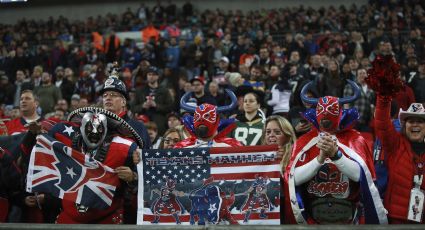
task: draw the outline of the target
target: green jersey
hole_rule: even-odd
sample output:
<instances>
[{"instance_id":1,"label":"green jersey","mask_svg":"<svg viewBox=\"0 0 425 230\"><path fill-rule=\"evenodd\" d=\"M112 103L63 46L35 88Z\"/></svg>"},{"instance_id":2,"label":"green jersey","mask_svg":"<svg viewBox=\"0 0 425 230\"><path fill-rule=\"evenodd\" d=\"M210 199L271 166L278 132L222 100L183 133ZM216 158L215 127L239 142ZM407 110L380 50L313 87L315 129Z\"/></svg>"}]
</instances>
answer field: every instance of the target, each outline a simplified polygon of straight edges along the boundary
<instances>
[{"instance_id":1,"label":"green jersey","mask_svg":"<svg viewBox=\"0 0 425 230\"><path fill-rule=\"evenodd\" d=\"M237 127L233 130L232 135L232 137L236 139L246 146L260 145L261 144L261 140L264 123L262 119L263 118L255 118L254 120L250 121L236 121L236 125Z\"/></svg>"}]
</instances>

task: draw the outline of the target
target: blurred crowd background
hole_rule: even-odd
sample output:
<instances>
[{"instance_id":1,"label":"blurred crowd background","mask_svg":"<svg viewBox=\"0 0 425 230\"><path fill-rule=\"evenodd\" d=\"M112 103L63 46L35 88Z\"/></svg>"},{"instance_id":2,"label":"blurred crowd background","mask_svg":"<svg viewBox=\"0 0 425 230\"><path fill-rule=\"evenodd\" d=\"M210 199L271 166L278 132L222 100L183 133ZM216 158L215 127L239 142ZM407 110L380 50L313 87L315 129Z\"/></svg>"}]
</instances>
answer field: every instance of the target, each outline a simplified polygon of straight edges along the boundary
<instances>
[{"instance_id":1,"label":"blurred crowd background","mask_svg":"<svg viewBox=\"0 0 425 230\"><path fill-rule=\"evenodd\" d=\"M423 38L425 21L425 2L418 0L370 0L365 5L333 6L314 8L309 6L285 7L267 10L263 9L249 11L227 10L225 6L208 10L198 10L189 0L179 7L172 1L156 1L151 8L142 3L138 8L129 8L122 14L111 13L88 17L84 20L71 20L65 17L50 17L46 20L21 19L15 24L0 24L0 118L6 121L20 116L20 93L26 89L32 89L41 100L37 112L46 118L52 117L64 121L68 113L76 108L92 105L99 105L102 99L99 92L108 76L112 63L117 61L121 68L121 79L126 85L130 95L128 109L133 116L156 130L160 136L170 127L170 119L180 119L182 112L179 105L181 96L187 92L193 92L198 104L207 101L220 106L228 104L229 100L224 93L225 88L233 90L239 98L239 107L227 116L238 116L248 113L244 107L244 95L255 90L263 119L275 113L289 119L297 133L297 123L301 120L297 114L308 106L301 102L299 94L303 85L313 80L316 87L308 93L313 97L328 95L343 97L352 93L347 85L346 79L356 81L363 89L362 97L352 105L360 110L360 120L356 128L362 131L370 131L375 101L374 93L365 84L366 73L377 54L393 55L400 64L405 87L397 97L393 110L406 109L413 102L425 103L425 43ZM123 32L136 32L140 34L140 38L123 38L117 35ZM145 102L153 99L161 106L148 106Z\"/></svg>"}]
</instances>

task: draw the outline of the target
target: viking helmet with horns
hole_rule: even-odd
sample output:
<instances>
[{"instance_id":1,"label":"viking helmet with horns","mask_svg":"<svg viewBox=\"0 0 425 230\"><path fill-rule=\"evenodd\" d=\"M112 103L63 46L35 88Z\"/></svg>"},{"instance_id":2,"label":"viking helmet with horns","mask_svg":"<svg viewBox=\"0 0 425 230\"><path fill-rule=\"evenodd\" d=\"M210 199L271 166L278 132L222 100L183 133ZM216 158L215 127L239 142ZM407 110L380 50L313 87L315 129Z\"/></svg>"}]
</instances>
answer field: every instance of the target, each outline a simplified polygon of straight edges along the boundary
<instances>
[{"instance_id":1,"label":"viking helmet with horns","mask_svg":"<svg viewBox=\"0 0 425 230\"><path fill-rule=\"evenodd\" d=\"M316 127L322 131L332 132L337 130L340 128L343 112L342 105L355 101L360 95L360 89L356 83L351 80L346 80L353 90L354 94L353 96L341 98L330 96L326 96L319 98L310 98L306 96L307 91L309 90L313 83L313 82L307 83L303 88L301 92L301 99L306 103L316 105L315 115L317 123L313 123ZM357 115L356 119L358 119L358 112L356 111L353 113Z\"/></svg>"},{"instance_id":2,"label":"viking helmet with horns","mask_svg":"<svg viewBox=\"0 0 425 230\"><path fill-rule=\"evenodd\" d=\"M224 106L219 106L219 107L209 104L205 103L198 106L193 106L188 104L187 102L190 98L191 93L186 93L181 99L180 104L181 108L189 112L194 113L193 125L196 133L198 137L205 138L213 136L216 132L218 128L220 121L219 117L219 113L230 111L236 107L237 103L237 99L234 93L228 89L225 89L226 93L230 96L231 100L231 104ZM205 132L199 133L197 131L202 125Z\"/></svg>"}]
</instances>

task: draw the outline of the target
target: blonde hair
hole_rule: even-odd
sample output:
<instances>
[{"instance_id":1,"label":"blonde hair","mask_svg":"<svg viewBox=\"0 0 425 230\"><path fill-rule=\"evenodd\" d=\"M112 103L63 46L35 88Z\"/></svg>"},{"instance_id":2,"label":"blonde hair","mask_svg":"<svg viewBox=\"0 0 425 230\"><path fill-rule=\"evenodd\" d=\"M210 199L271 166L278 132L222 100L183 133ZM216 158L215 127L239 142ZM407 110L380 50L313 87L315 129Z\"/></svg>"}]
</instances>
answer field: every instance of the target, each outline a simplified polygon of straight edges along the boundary
<instances>
[{"instance_id":1,"label":"blonde hair","mask_svg":"<svg viewBox=\"0 0 425 230\"><path fill-rule=\"evenodd\" d=\"M292 150L292 148L296 140L296 135L294 129L289 121L285 118L279 115L272 115L267 118L264 125L263 130L262 144L264 145L266 141L265 135L266 131L267 124L272 121L275 121L278 125L280 129L289 139L287 143L282 146L279 146L279 148L282 148L284 153L282 157L282 159L280 163L282 172L284 171L289 162L291 156Z\"/></svg>"}]
</instances>

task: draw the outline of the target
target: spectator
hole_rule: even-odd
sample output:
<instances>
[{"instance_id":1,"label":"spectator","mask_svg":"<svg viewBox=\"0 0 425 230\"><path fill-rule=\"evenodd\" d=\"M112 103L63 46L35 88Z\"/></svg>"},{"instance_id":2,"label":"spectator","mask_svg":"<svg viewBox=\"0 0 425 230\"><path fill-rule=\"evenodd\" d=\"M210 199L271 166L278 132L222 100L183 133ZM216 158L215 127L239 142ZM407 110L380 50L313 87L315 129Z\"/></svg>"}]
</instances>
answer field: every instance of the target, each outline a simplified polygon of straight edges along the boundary
<instances>
[{"instance_id":1,"label":"spectator","mask_svg":"<svg viewBox=\"0 0 425 230\"><path fill-rule=\"evenodd\" d=\"M243 113L236 116L236 127L230 136L234 138L239 141L244 145L252 146L261 144L261 140L262 132L264 124L265 116L260 109L261 107L261 101L264 95L259 92L252 91L245 94L243 98Z\"/></svg>"},{"instance_id":2,"label":"spectator","mask_svg":"<svg viewBox=\"0 0 425 230\"><path fill-rule=\"evenodd\" d=\"M189 2L191 1L185 1L187 2L183 5L182 9L183 7L183 16L187 21L193 14L193 5Z\"/></svg>"},{"instance_id":3,"label":"spectator","mask_svg":"<svg viewBox=\"0 0 425 230\"><path fill-rule=\"evenodd\" d=\"M355 107L359 113L359 118L357 122L355 127L358 131L363 132L371 132L369 124L373 117L374 107L375 95L372 89L370 89L366 83L365 78L366 80L367 74L366 69L361 68L357 70L356 84L357 83L361 91L359 98L351 104L346 104L343 106L347 109L351 107ZM344 89L344 97L348 97L353 95L354 93L351 87L347 84Z\"/></svg>"},{"instance_id":4,"label":"spectator","mask_svg":"<svg viewBox=\"0 0 425 230\"><path fill-rule=\"evenodd\" d=\"M266 92L272 88L274 84L276 84L280 79L282 75L282 71L280 67L274 64L270 66L270 69L267 74L268 75L264 81L265 81Z\"/></svg>"},{"instance_id":5,"label":"spectator","mask_svg":"<svg viewBox=\"0 0 425 230\"><path fill-rule=\"evenodd\" d=\"M29 129L25 126L29 123L42 120L42 118L37 114L36 110L39 104L39 98L35 95L33 91L29 90L25 90L21 92L20 103L20 110L22 117L12 120L6 123L7 130L9 135L14 135L25 132Z\"/></svg>"},{"instance_id":6,"label":"spectator","mask_svg":"<svg viewBox=\"0 0 425 230\"><path fill-rule=\"evenodd\" d=\"M124 70L122 72L122 77L123 83L124 83L126 88L129 89L133 88L132 81L132 74L129 68L124 68Z\"/></svg>"},{"instance_id":7,"label":"spectator","mask_svg":"<svg viewBox=\"0 0 425 230\"><path fill-rule=\"evenodd\" d=\"M300 54L298 50L293 50L295 51L291 51L290 54L288 62L290 64L296 66L297 70L297 72L301 74L301 75L305 75L305 71L306 72L303 66L303 58L302 60ZM285 73L289 72L289 69L290 65L286 65L286 67L283 72Z\"/></svg>"},{"instance_id":8,"label":"spectator","mask_svg":"<svg viewBox=\"0 0 425 230\"><path fill-rule=\"evenodd\" d=\"M326 72L321 79L320 78L318 84L319 94L320 96L326 95L338 97L342 97L345 84L346 81L341 76L339 64L337 60L333 59L331 59L328 63Z\"/></svg>"},{"instance_id":9,"label":"spectator","mask_svg":"<svg viewBox=\"0 0 425 230\"><path fill-rule=\"evenodd\" d=\"M390 115L391 99L378 95L375 118L375 131L382 142L383 149L386 153L386 157L389 179L384 201L385 206L388 211L389 222L393 224L424 223L420 218L415 218L414 214L415 210L411 210L413 194L418 194L418 191L425 188L421 180L422 176L422 156L425 149L424 141L425 135L425 110L422 104L418 103L412 103L407 111L401 110L399 114L400 120L402 124L401 132L397 132L392 124ZM397 170L400 166L404 170Z\"/></svg>"},{"instance_id":10,"label":"spectator","mask_svg":"<svg viewBox=\"0 0 425 230\"><path fill-rule=\"evenodd\" d=\"M322 77L326 70L324 67L319 55L312 55L310 59L311 63L309 66L308 70L307 68L308 77L309 79L314 81L317 79Z\"/></svg>"},{"instance_id":11,"label":"spectator","mask_svg":"<svg viewBox=\"0 0 425 230\"><path fill-rule=\"evenodd\" d=\"M161 135L166 129L166 115L172 110L173 102L169 93L168 89L165 88L159 85L159 73L156 67L150 66L147 72L147 85L143 87L136 89L136 94L135 101L133 105L131 105L132 111L135 113L148 115L150 120L156 123L158 129L158 133Z\"/></svg>"},{"instance_id":12,"label":"spectator","mask_svg":"<svg viewBox=\"0 0 425 230\"><path fill-rule=\"evenodd\" d=\"M165 66L170 69L173 73L176 73L179 68L179 67L181 52L180 48L177 43L177 38L174 36L170 38L170 43L168 49L167 47L165 51L166 59L167 61Z\"/></svg>"},{"instance_id":13,"label":"spectator","mask_svg":"<svg viewBox=\"0 0 425 230\"><path fill-rule=\"evenodd\" d=\"M90 104L88 100L86 99L88 98L81 98L79 102L79 103L78 107L81 108L90 106Z\"/></svg>"},{"instance_id":14,"label":"spectator","mask_svg":"<svg viewBox=\"0 0 425 230\"><path fill-rule=\"evenodd\" d=\"M78 119L83 119L87 122L82 123L83 127L74 126L67 123L58 123L48 133L54 138L79 152L86 152L93 155L92 161L101 162L106 166L111 168L120 180L117 185L117 190L124 191L128 183L136 181L137 173L130 170L134 167L131 157L133 153L137 148L138 142L132 141L142 139L128 128L128 124L120 126L121 129L128 129L123 133L131 133L130 136L119 135L119 131L106 123L118 123L122 124L126 123L122 119L114 117L104 113L99 113L91 108L84 109L70 114L70 119L75 119L74 116L82 116ZM61 200L61 210L59 215L57 216L56 223L67 224L78 224L95 223L116 224L123 223L123 214L124 192L114 193L112 204L103 210L85 206L68 199ZM100 154L103 146L108 146L105 153ZM66 135L62 130L70 129L73 130ZM80 144L76 146L72 146L73 140ZM47 200L44 204L48 205Z\"/></svg>"},{"instance_id":15,"label":"spectator","mask_svg":"<svg viewBox=\"0 0 425 230\"><path fill-rule=\"evenodd\" d=\"M60 121L65 121L66 119L66 114L64 110L60 108L56 108L52 117L49 118L53 118Z\"/></svg>"},{"instance_id":16,"label":"spectator","mask_svg":"<svg viewBox=\"0 0 425 230\"><path fill-rule=\"evenodd\" d=\"M220 122L220 116L216 111L226 112L230 112L230 110L236 106L236 99L234 94L228 93L232 101L230 105L218 108L213 105L205 103L198 106L188 103L191 99L189 94L185 94L182 99L181 106L182 109L188 112L194 113L193 125L185 123L185 128L191 132L191 136L178 143L173 147L177 148L211 147L227 147L232 146L234 147L243 145L240 142L233 138L226 137L229 131L231 131L231 127L227 128L226 125L220 130L218 130ZM224 120L222 124L231 124L233 120Z\"/></svg>"},{"instance_id":17,"label":"spectator","mask_svg":"<svg viewBox=\"0 0 425 230\"><path fill-rule=\"evenodd\" d=\"M143 22L150 18L148 6L147 8L144 3L141 3L141 4L137 11L138 18Z\"/></svg>"},{"instance_id":18,"label":"spectator","mask_svg":"<svg viewBox=\"0 0 425 230\"><path fill-rule=\"evenodd\" d=\"M51 68L55 69L58 66L64 65L66 61L66 52L63 46L63 45L62 41L58 40L56 40L55 39L54 44L50 52L50 55L49 59L51 62ZM51 72L51 71L52 70L48 71Z\"/></svg>"},{"instance_id":19,"label":"spectator","mask_svg":"<svg viewBox=\"0 0 425 230\"><path fill-rule=\"evenodd\" d=\"M400 109L407 110L412 103L416 102L414 93L411 87L406 83L406 79L405 76L401 75L401 79L403 82L404 83L402 87L394 99L394 102L396 109L394 110L399 111ZM395 114L393 115L397 115L399 114Z\"/></svg>"},{"instance_id":20,"label":"spectator","mask_svg":"<svg viewBox=\"0 0 425 230\"><path fill-rule=\"evenodd\" d=\"M196 36L194 39L194 43L189 46L187 50L186 65L185 67L187 72L188 78L190 80L196 76L198 76L201 74L201 70L205 61L205 58L204 49L202 46L202 40L203 40L201 36Z\"/></svg>"},{"instance_id":21,"label":"spectator","mask_svg":"<svg viewBox=\"0 0 425 230\"><path fill-rule=\"evenodd\" d=\"M408 79L407 83L409 84L409 85L413 90L415 97L416 101L421 103L425 102L425 61L422 61L419 66L418 69L418 74L415 75Z\"/></svg>"},{"instance_id":22,"label":"spectator","mask_svg":"<svg viewBox=\"0 0 425 230\"><path fill-rule=\"evenodd\" d=\"M157 22L162 22L164 17L164 12L165 14L164 8L161 4L161 2L162 1L158 0L156 4L153 8L152 10L153 14L153 19Z\"/></svg>"},{"instance_id":23,"label":"spectator","mask_svg":"<svg viewBox=\"0 0 425 230\"><path fill-rule=\"evenodd\" d=\"M68 81L72 82L74 85L75 88L75 82L77 82L78 78L79 77L74 75L74 71L70 68L65 68L64 73L64 78L68 79Z\"/></svg>"},{"instance_id":24,"label":"spectator","mask_svg":"<svg viewBox=\"0 0 425 230\"><path fill-rule=\"evenodd\" d=\"M164 134L160 145L159 148L160 149L170 149L174 148L174 145L184 139L183 138L183 137L179 130L178 130L175 128L169 128Z\"/></svg>"},{"instance_id":25,"label":"spectator","mask_svg":"<svg viewBox=\"0 0 425 230\"><path fill-rule=\"evenodd\" d=\"M14 83L14 92L13 97L14 95L14 100L13 105L15 106L19 106L21 92L26 89L30 89L31 87L30 83L24 81L27 80L25 74L23 70L18 69L16 72L16 78Z\"/></svg>"},{"instance_id":26,"label":"spectator","mask_svg":"<svg viewBox=\"0 0 425 230\"><path fill-rule=\"evenodd\" d=\"M9 78L5 75L1 75L3 76L0 76L0 89L1 87L0 94L0 104L13 105L14 103L14 97L13 99L14 93L14 86L13 84L9 82Z\"/></svg>"},{"instance_id":27,"label":"spectator","mask_svg":"<svg viewBox=\"0 0 425 230\"><path fill-rule=\"evenodd\" d=\"M96 81L92 78L90 77L91 71L92 70L90 65L85 65L81 76L79 80L77 81L75 85L74 94L78 94L82 98L83 98L87 99L88 103L92 103L95 101L96 91Z\"/></svg>"},{"instance_id":28,"label":"spectator","mask_svg":"<svg viewBox=\"0 0 425 230\"><path fill-rule=\"evenodd\" d=\"M67 101L64 99L60 99L57 102L56 106L55 104L55 110L58 109L60 109L64 111L65 112L65 116L67 116L70 111L69 109L69 105Z\"/></svg>"},{"instance_id":29,"label":"spectator","mask_svg":"<svg viewBox=\"0 0 425 230\"><path fill-rule=\"evenodd\" d=\"M31 85L29 89L35 89L33 88L41 85L41 78L43 71L43 67L41 66L35 66L33 69L33 70L30 81Z\"/></svg>"},{"instance_id":30,"label":"spectator","mask_svg":"<svg viewBox=\"0 0 425 230\"><path fill-rule=\"evenodd\" d=\"M21 116L21 114L19 106L15 106L15 108L14 106L10 112L10 119L13 120L17 118L20 118Z\"/></svg>"},{"instance_id":31,"label":"spectator","mask_svg":"<svg viewBox=\"0 0 425 230\"><path fill-rule=\"evenodd\" d=\"M208 91L210 95L214 98L217 103L218 106L224 106L226 102L226 98L224 94L220 92L220 90L219 86L215 81L211 81L208 86Z\"/></svg>"},{"instance_id":32,"label":"spectator","mask_svg":"<svg viewBox=\"0 0 425 230\"><path fill-rule=\"evenodd\" d=\"M256 50L254 46L253 45L249 45L247 49L246 49L244 53L242 53L239 59L239 66L244 65L242 66L250 67L254 65L259 63L259 58L257 54L256 55Z\"/></svg>"},{"instance_id":33,"label":"spectator","mask_svg":"<svg viewBox=\"0 0 425 230\"><path fill-rule=\"evenodd\" d=\"M285 171L286 167L289 163L289 159L290 159L293 146L297 138L295 134L294 130L289 121L285 118L278 115L274 115L267 118L264 125L262 139L262 145L273 145L277 144L279 148L278 153L277 151L278 156L281 160L280 164L282 173Z\"/></svg>"},{"instance_id":34,"label":"spectator","mask_svg":"<svg viewBox=\"0 0 425 230\"><path fill-rule=\"evenodd\" d=\"M148 24L148 26L143 29L142 32L142 39L145 44L148 44L153 42L157 42L159 39L160 35L159 30L156 29L151 21L149 21Z\"/></svg>"},{"instance_id":35,"label":"spectator","mask_svg":"<svg viewBox=\"0 0 425 230\"><path fill-rule=\"evenodd\" d=\"M181 36L181 31L178 24L179 24L179 21L172 19L170 20L172 20L170 24L165 29L169 38L173 38L171 37L177 38Z\"/></svg>"},{"instance_id":36,"label":"spectator","mask_svg":"<svg viewBox=\"0 0 425 230\"><path fill-rule=\"evenodd\" d=\"M290 100L290 108L297 106L303 106L303 101L302 103L300 95L302 87L308 82L308 81L305 76L300 73L298 68L296 64L289 63L287 66L289 67L288 81L292 88L292 92ZM283 79L285 80L285 76Z\"/></svg>"},{"instance_id":37,"label":"spectator","mask_svg":"<svg viewBox=\"0 0 425 230\"><path fill-rule=\"evenodd\" d=\"M344 98L340 99L328 96L317 99L306 98L302 93L303 100L312 104L317 103L315 114L304 114L316 128L298 139L295 144L291 157L291 162L285 174L285 181L288 185L285 194L285 209L287 214L287 221L291 223L311 223L350 223L357 222L355 212L349 212L337 219L329 219L330 215L317 215L316 209L321 209L320 200L334 198L343 203L350 209L360 208L365 210L365 223L387 223L386 212L373 181L374 169L370 151L367 147L364 138L356 131L345 125L341 117L343 112L339 104L351 103L357 97ZM342 188L344 191L329 190L324 193L319 192L321 183L341 183L341 181L349 185ZM308 206L304 214L299 213L301 203ZM337 176L332 178L319 176L330 173ZM346 194L345 196L333 197L335 193ZM336 209L332 204L330 208L326 202L327 209ZM368 181L367 185L361 185L363 180ZM370 202L364 202L367 195ZM358 206L358 202L362 202L363 206ZM297 201L291 203L292 199L297 199ZM353 91L355 86L353 82Z\"/></svg>"},{"instance_id":38,"label":"spectator","mask_svg":"<svg viewBox=\"0 0 425 230\"><path fill-rule=\"evenodd\" d=\"M356 59L352 58L349 58L348 61L351 73L351 74L354 78L352 79L350 77L350 80L354 80L356 79L353 79L357 76L357 71L359 67L359 64Z\"/></svg>"},{"instance_id":39,"label":"spectator","mask_svg":"<svg viewBox=\"0 0 425 230\"><path fill-rule=\"evenodd\" d=\"M258 63L266 73L267 72L270 70L270 67L273 63L270 57L270 53L267 47L261 47L259 50L259 63Z\"/></svg>"},{"instance_id":40,"label":"spectator","mask_svg":"<svg viewBox=\"0 0 425 230\"><path fill-rule=\"evenodd\" d=\"M105 47L106 62L109 63L111 63L117 61L119 56L120 56L120 46L121 42L119 38L116 35L115 31L111 30L109 35L105 41L104 47Z\"/></svg>"},{"instance_id":41,"label":"spectator","mask_svg":"<svg viewBox=\"0 0 425 230\"><path fill-rule=\"evenodd\" d=\"M189 82L192 84L193 92L191 93L191 97L195 99L196 99L197 105L202 105L200 104L207 103L213 105L217 105L217 103L215 99L207 92L205 92L205 82L203 77L195 77Z\"/></svg>"},{"instance_id":42,"label":"spectator","mask_svg":"<svg viewBox=\"0 0 425 230\"><path fill-rule=\"evenodd\" d=\"M252 65L250 69L250 75L249 80L244 82L244 85L250 86L257 90L263 91L263 92L265 91L265 87L263 69L258 65Z\"/></svg>"},{"instance_id":43,"label":"spectator","mask_svg":"<svg viewBox=\"0 0 425 230\"><path fill-rule=\"evenodd\" d=\"M365 41L362 34L360 32L356 31L352 31L351 34L351 36L348 44L348 48L347 52L348 56L355 56L355 53L360 51L364 53L369 53L369 48L367 42L365 42Z\"/></svg>"},{"instance_id":44,"label":"spectator","mask_svg":"<svg viewBox=\"0 0 425 230\"><path fill-rule=\"evenodd\" d=\"M65 76L65 72L62 66L58 66L55 71L55 74L53 82L56 87L59 88L62 94L63 98L69 102L74 91L74 83L71 81L66 77Z\"/></svg>"},{"instance_id":45,"label":"spectator","mask_svg":"<svg viewBox=\"0 0 425 230\"><path fill-rule=\"evenodd\" d=\"M150 139L151 145L151 149L158 149L161 143L162 137L158 135L158 128L155 122L150 121L145 124L145 125L147 129L148 134Z\"/></svg>"},{"instance_id":46,"label":"spectator","mask_svg":"<svg viewBox=\"0 0 425 230\"><path fill-rule=\"evenodd\" d=\"M125 121L137 132L138 136L142 138L142 140L133 140L138 142L143 141L143 146L138 146L144 149L149 149L150 145L150 139L149 141L147 130L143 124L135 120L130 118L127 109L127 101L129 97L124 83L117 78L118 72L117 70L113 70L110 77L106 80L100 92L102 95L103 108L115 114Z\"/></svg>"},{"instance_id":47,"label":"spectator","mask_svg":"<svg viewBox=\"0 0 425 230\"><path fill-rule=\"evenodd\" d=\"M42 72L42 84L34 89L34 93L37 95L40 100L40 105L42 113L42 115L49 113L53 111L54 111L54 107L59 99L62 99L62 94L59 88L52 84L52 78L50 74L46 72Z\"/></svg>"},{"instance_id":48,"label":"spectator","mask_svg":"<svg viewBox=\"0 0 425 230\"><path fill-rule=\"evenodd\" d=\"M241 56L245 53L246 49L244 42L244 36L242 35L238 35L237 39L237 43L233 45L230 49L229 54L229 58L230 62L233 66L233 69L239 65L239 61Z\"/></svg>"},{"instance_id":49,"label":"spectator","mask_svg":"<svg viewBox=\"0 0 425 230\"><path fill-rule=\"evenodd\" d=\"M292 92L292 87L289 82L287 78L284 78L272 86L271 91L271 97L267 102L268 105L272 107L272 114L280 115L284 117L288 117L288 113L290 109L290 100Z\"/></svg>"},{"instance_id":50,"label":"spectator","mask_svg":"<svg viewBox=\"0 0 425 230\"><path fill-rule=\"evenodd\" d=\"M295 133L298 138L304 134L310 131L312 127L312 124L306 120L302 113L306 112L307 109L314 108L314 104L305 103L307 102L303 101L302 106L298 106L292 107L291 108L288 114L288 118L294 128L295 132ZM310 89L304 95L308 98L317 98L317 93L314 93L314 91Z\"/></svg>"},{"instance_id":51,"label":"spectator","mask_svg":"<svg viewBox=\"0 0 425 230\"><path fill-rule=\"evenodd\" d=\"M80 108L80 99L81 99L79 95L77 94L73 94L71 98L70 107L70 111L74 111L76 109Z\"/></svg>"},{"instance_id":52,"label":"spectator","mask_svg":"<svg viewBox=\"0 0 425 230\"><path fill-rule=\"evenodd\" d=\"M172 112L167 115L167 122L169 130L171 128L176 128L178 126L182 125L181 118L179 114L175 112Z\"/></svg>"},{"instance_id":53,"label":"spectator","mask_svg":"<svg viewBox=\"0 0 425 230\"><path fill-rule=\"evenodd\" d=\"M218 63L218 67L215 68L214 71L212 78L212 81L214 81L222 87L226 87L228 84L226 80L225 75L229 70L229 60L227 57L223 56L224 57L221 57Z\"/></svg>"}]
</instances>

